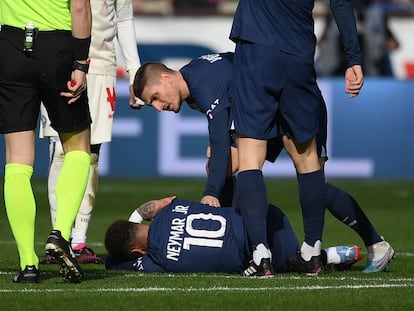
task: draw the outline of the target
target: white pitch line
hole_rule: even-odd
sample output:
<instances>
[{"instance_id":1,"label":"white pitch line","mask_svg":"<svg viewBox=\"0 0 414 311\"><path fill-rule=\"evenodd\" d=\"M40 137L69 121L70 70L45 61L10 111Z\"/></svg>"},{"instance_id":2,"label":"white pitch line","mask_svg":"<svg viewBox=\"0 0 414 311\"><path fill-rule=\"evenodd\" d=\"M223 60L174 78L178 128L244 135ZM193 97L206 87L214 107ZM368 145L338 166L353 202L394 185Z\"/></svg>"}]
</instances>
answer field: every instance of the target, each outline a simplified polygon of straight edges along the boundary
<instances>
[{"instance_id":1,"label":"white pitch line","mask_svg":"<svg viewBox=\"0 0 414 311\"><path fill-rule=\"evenodd\" d=\"M275 277L265 278L261 280L265 282L267 281L284 280L313 280L317 281L322 280L345 281L368 281L376 282L381 281L388 282L386 281L395 282L414 282L414 278L386 278L380 277L381 273L369 274L373 277L366 277L367 274L361 273L361 277L351 276L330 276L326 274L316 277L312 276L298 275L293 275L289 273L280 273L273 275ZM258 280L258 278L248 278L242 277L237 274L230 275L216 273L206 274L189 273L173 274L168 273L161 275L173 278L194 278L194 276L205 278L218 278L216 277L234 279L254 280ZM153 275L149 273L138 273L140 272L132 273L129 272L120 276L127 277L133 277L144 278ZM342 273L347 274L347 271ZM107 273L102 275L108 275Z\"/></svg>"},{"instance_id":2,"label":"white pitch line","mask_svg":"<svg viewBox=\"0 0 414 311\"><path fill-rule=\"evenodd\" d=\"M398 252L397 250L396 254L398 259L399 256L408 257L414 257L414 252ZM13 240L0 240L0 245L9 245L14 244L15 246L16 242ZM104 245L104 243L100 242L91 242L87 244L94 247L103 247ZM46 243L41 242L37 242L36 245L43 245ZM365 251L361 251L361 254L367 254L367 252Z\"/></svg>"},{"instance_id":3,"label":"white pitch line","mask_svg":"<svg viewBox=\"0 0 414 311\"><path fill-rule=\"evenodd\" d=\"M312 277L306 276L285 274L281 273L274 276L275 277L262 279L263 282L267 282L289 280L297 280L322 281L353 281L362 282L360 281L369 282L387 282L392 284L392 282L405 283L414 283L414 278L384 278L380 277L381 273L377 273L374 277L363 277L366 275L361 273L361 277L353 276L332 276L324 275L317 277ZM180 278L181 279L198 277L205 278L220 278L229 279L259 280L256 278L244 278L236 274L232 275L222 275L213 273L211 274L205 274L201 275L196 273L189 273L173 274L169 273L167 274L163 274L162 277ZM123 274L111 274L97 271L90 273L95 276L108 277L114 276L121 277L138 278L153 277L156 275L149 273L132 273L128 272ZM0 271L0 275L14 275L16 272L8 271ZM41 274L48 275L53 275L55 272L47 271L42 271Z\"/></svg>"},{"instance_id":4,"label":"white pitch line","mask_svg":"<svg viewBox=\"0 0 414 311\"><path fill-rule=\"evenodd\" d=\"M91 293L112 292L166 292L213 292L217 291L221 292L226 291L230 292L232 291L236 292L261 291L305 291L321 290L344 289L355 289L390 288L395 288L414 287L414 284L375 284L373 285L352 285L330 286L313 286L277 287L259 287L261 288L254 287L250 288L248 287L223 287L201 288L174 288L160 287L138 288L109 288L87 289L30 289L26 288L22 289L4 289L0 290L0 293L23 293L68 292L80 292L84 293L87 292Z\"/></svg>"}]
</instances>

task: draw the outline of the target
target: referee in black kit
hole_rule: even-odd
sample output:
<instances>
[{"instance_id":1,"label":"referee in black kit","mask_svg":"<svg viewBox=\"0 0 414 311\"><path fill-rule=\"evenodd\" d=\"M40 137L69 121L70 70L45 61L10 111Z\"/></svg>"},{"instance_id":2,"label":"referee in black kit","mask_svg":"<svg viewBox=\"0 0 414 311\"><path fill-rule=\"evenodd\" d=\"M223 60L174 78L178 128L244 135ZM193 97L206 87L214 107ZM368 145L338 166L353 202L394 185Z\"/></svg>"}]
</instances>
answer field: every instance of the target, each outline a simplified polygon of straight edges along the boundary
<instances>
[{"instance_id":1,"label":"referee in black kit","mask_svg":"<svg viewBox=\"0 0 414 311\"><path fill-rule=\"evenodd\" d=\"M1 0L0 7L0 132L4 134L6 150L6 159L4 181L4 196L7 215L18 249L20 260L20 271L12 281L16 283L38 283L40 274L38 268L39 259L36 253L34 240L36 205L30 180L32 175L35 156L35 133L41 101L48 110L53 128L58 131L66 153L65 160L57 185L56 194L58 203L55 226L46 241L45 252L59 260L65 281L77 283L83 279L83 271L77 263L69 242L72 226L81 203L88 178L90 163L90 117L86 92L86 79L92 20L89 0L26 0L22 1Z\"/></svg>"}]
</instances>

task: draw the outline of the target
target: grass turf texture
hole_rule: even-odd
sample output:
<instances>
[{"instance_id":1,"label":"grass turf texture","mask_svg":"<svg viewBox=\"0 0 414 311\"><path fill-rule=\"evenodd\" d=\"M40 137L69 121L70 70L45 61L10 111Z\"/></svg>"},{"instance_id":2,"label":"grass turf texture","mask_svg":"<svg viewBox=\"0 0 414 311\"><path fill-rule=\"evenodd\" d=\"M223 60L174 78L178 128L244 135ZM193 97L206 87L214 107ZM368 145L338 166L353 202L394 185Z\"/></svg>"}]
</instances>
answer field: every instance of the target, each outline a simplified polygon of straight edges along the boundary
<instances>
[{"instance_id":1,"label":"grass turf texture","mask_svg":"<svg viewBox=\"0 0 414 311\"><path fill-rule=\"evenodd\" d=\"M374 274L361 274L366 262L366 250L358 236L351 230L336 220L327 211L323 246L354 244L361 244L363 259L348 272L327 272L319 277L309 277L296 274L280 274L270 279L247 279L234 275L212 274L141 274L132 272L106 271L102 265L84 264L85 281L80 284L66 284L58 274L57 265L41 266L41 283L37 285L12 284L12 279L19 266L16 246L3 207L0 211L0 310L43 310L47 309L68 310L131 310L135 309L166 310L347 310L355 309L368 310L409 310L414 308L414 261L413 222L414 182L400 182L336 180L334 184L351 193L358 201L377 229L392 245L397 253L397 260L390 265L387 272ZM101 256L105 256L103 241L106 228L113 220L120 218L126 219L134 208L145 201L172 195L187 199L199 200L205 181L196 179L113 180L101 179L95 208L88 233L88 244ZM269 200L282 208L289 217L300 241L303 237L301 214L297 196L296 180L277 180L267 179ZM50 220L46 189L46 180L32 180L38 206L36 226L36 249L39 256L43 256L45 242L50 230Z\"/></svg>"}]
</instances>

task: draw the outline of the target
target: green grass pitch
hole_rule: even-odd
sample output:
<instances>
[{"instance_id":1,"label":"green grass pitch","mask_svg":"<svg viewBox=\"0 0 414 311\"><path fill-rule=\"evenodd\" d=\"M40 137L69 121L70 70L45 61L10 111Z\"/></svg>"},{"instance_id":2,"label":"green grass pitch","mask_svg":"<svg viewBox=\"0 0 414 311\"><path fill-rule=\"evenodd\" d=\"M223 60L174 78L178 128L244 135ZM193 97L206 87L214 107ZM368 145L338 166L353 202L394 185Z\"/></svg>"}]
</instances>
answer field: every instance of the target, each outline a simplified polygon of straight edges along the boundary
<instances>
[{"instance_id":1,"label":"green grass pitch","mask_svg":"<svg viewBox=\"0 0 414 311\"><path fill-rule=\"evenodd\" d=\"M132 272L106 271L102 265L87 264L83 266L85 273L85 281L79 284L68 284L63 282L56 265L41 266L41 283L37 285L12 284L12 279L18 268L17 249L6 217L3 198L1 193L2 207L0 211L0 310L196 310L392 310L414 310L414 181L335 180L331 182L352 194L370 218L376 228L392 244L398 256L385 273L367 274L360 273L366 262L366 250L358 236L351 230L336 220L327 211L323 246L354 244L361 245L363 259L348 272L328 272L318 277L309 277L296 274L281 274L269 279L243 278L237 275L213 274L141 274ZM88 245L100 255L105 256L103 241L106 228L113 220L128 217L134 208L144 201L172 195L187 199L200 200L205 181L201 179L137 179L123 180L101 179L95 208L88 232ZM289 217L300 241L303 237L301 214L297 196L297 181L289 179L267 179L269 201L279 206ZM33 184L38 207L36 226L36 249L40 258L44 253L44 244L51 228L45 179L34 179Z\"/></svg>"}]
</instances>

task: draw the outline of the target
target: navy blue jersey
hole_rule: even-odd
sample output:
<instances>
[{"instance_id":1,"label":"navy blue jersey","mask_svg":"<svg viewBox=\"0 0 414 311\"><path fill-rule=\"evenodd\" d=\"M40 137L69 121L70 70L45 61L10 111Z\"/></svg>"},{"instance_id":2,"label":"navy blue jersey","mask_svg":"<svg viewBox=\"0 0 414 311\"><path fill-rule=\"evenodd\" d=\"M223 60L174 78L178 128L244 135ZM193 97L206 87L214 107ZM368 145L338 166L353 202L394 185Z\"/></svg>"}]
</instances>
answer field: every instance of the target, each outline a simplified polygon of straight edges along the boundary
<instances>
[{"instance_id":1,"label":"navy blue jersey","mask_svg":"<svg viewBox=\"0 0 414 311\"><path fill-rule=\"evenodd\" d=\"M208 121L209 139L212 153L209 165L209 173L204 195L211 195L218 198L220 196L225 180L228 161L230 154L230 115L232 72L233 53L222 53L216 54L203 55L193 60L182 68L180 70L190 90L190 97L186 101L191 108L199 111L206 115Z\"/></svg>"},{"instance_id":2,"label":"navy blue jersey","mask_svg":"<svg viewBox=\"0 0 414 311\"><path fill-rule=\"evenodd\" d=\"M293 55L304 57L313 60L315 52L316 42L316 38L314 34L314 22L312 13L314 5L314 0L240 0L234 18L230 38L236 42L240 40L246 41L278 49ZM348 66L357 64L361 64L361 55L358 40L354 15L351 0L331 0L330 5L344 44Z\"/></svg>"},{"instance_id":3,"label":"navy blue jersey","mask_svg":"<svg viewBox=\"0 0 414 311\"><path fill-rule=\"evenodd\" d=\"M158 213L150 226L148 238L148 253L142 257L137 267L137 271L150 272L221 272L238 273L245 267L248 257L246 242L246 234L241 216L231 208L215 208L204 204L176 199Z\"/></svg>"},{"instance_id":4,"label":"navy blue jersey","mask_svg":"<svg viewBox=\"0 0 414 311\"><path fill-rule=\"evenodd\" d=\"M148 249L146 255L134 260L122 262L118 262L108 256L105 264L108 269L133 270L140 272L174 272L178 273L191 272L207 272L240 273L246 266L251 255L248 249L246 230L240 213L234 208L216 208L200 203L184 200L174 199L169 205L160 210L150 225L148 237ZM287 267L288 258L295 256L299 246L296 236L286 216L277 207L270 205L268 213L268 235L273 255L273 264L275 272L284 272Z\"/></svg>"},{"instance_id":5,"label":"navy blue jersey","mask_svg":"<svg viewBox=\"0 0 414 311\"><path fill-rule=\"evenodd\" d=\"M189 63L181 68L180 71L190 90L190 98L186 100L189 106L194 109L198 110L205 114L209 119L213 119L216 114L230 107L231 91L231 79L233 60L234 55L231 51L227 53L222 53L203 55L193 60Z\"/></svg>"}]
</instances>

